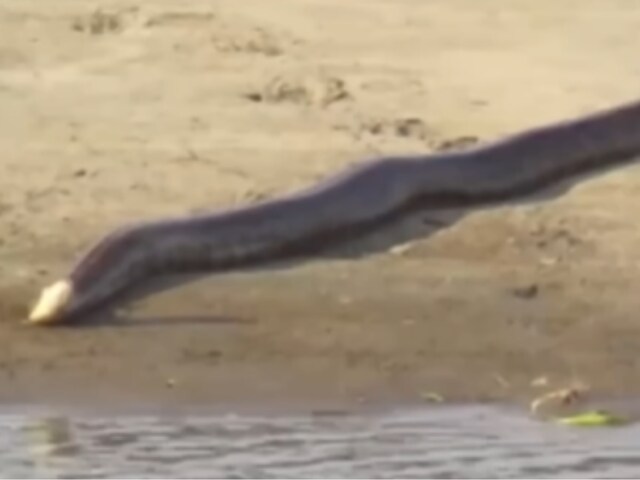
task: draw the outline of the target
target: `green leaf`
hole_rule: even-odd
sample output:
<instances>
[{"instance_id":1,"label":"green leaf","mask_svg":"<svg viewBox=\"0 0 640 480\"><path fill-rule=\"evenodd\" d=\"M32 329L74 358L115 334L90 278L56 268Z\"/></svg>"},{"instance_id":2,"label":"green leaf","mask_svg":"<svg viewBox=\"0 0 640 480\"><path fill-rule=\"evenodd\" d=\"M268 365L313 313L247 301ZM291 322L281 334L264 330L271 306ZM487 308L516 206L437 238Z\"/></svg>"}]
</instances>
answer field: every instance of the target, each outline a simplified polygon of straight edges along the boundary
<instances>
[{"instance_id":1,"label":"green leaf","mask_svg":"<svg viewBox=\"0 0 640 480\"><path fill-rule=\"evenodd\" d=\"M586 426L590 427L597 426L611 426L626 423L623 418L601 411L596 410L582 413L577 415L567 417L563 417L556 419L560 424L572 426Z\"/></svg>"}]
</instances>

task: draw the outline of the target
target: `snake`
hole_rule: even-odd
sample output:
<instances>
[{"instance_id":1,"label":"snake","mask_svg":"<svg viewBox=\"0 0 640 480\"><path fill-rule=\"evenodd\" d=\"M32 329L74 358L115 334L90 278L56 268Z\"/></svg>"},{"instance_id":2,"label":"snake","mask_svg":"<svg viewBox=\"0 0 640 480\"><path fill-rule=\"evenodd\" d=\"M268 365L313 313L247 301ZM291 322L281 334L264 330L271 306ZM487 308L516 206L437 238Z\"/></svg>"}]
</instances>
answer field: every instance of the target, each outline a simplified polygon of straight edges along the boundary
<instances>
[{"instance_id":1,"label":"snake","mask_svg":"<svg viewBox=\"0 0 640 480\"><path fill-rule=\"evenodd\" d=\"M83 318L117 299L119 295L153 278L182 273L210 273L308 253L337 241L343 241L383 225L385 220L414 208L440 208L457 205L473 205L525 196L565 179L609 165L629 164L640 152L640 100L536 127L460 150L418 154L381 156L362 160L299 190L270 198L206 212L137 222L122 226L107 233L85 252L66 275L43 289L24 322L37 325L52 325Z\"/></svg>"}]
</instances>

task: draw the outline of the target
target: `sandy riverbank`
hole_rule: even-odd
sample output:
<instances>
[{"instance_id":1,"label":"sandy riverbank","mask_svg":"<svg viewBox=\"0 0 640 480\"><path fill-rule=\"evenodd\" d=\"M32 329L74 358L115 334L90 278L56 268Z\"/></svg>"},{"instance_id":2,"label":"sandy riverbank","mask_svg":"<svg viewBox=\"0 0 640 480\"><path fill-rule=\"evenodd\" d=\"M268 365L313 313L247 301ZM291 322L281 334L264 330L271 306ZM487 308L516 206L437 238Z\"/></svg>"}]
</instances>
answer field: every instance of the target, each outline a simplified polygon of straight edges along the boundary
<instances>
[{"instance_id":1,"label":"sandy riverbank","mask_svg":"<svg viewBox=\"0 0 640 480\"><path fill-rule=\"evenodd\" d=\"M157 295L127 309L125 321L88 328L30 329L18 325L42 286L64 274L80 251L106 231L126 221L235 204L301 187L362 158L382 153L422 152L468 136L484 140L627 101L638 96L640 7L621 1L475 1L471 0L342 2L338 0L211 2L96 2L7 0L0 9L0 147L0 340L0 402L196 402L200 403L309 401L328 402L411 400L431 391L452 399L512 399L532 396L531 380L544 375L557 385L577 378L605 392L638 393L639 308L640 230L635 207L640 191L640 170L633 167L587 181L553 202L474 213L431 235L396 234L364 250L355 245L347 254L279 269L220 276ZM390 246L411 239L411 248L390 254Z\"/></svg>"}]
</instances>

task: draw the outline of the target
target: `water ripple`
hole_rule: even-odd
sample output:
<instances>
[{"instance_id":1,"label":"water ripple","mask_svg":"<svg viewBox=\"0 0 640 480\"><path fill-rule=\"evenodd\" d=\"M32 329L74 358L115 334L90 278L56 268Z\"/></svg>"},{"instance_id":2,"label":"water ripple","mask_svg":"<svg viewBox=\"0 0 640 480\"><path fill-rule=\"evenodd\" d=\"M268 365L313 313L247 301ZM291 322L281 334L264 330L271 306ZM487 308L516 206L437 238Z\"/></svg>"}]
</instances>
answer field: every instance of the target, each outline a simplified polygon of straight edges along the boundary
<instances>
[{"instance_id":1,"label":"water ripple","mask_svg":"<svg viewBox=\"0 0 640 480\"><path fill-rule=\"evenodd\" d=\"M113 416L21 414L0 414L0 473L3 477L94 478L220 478L425 478L521 477L538 478L582 478L586 475L602 478L633 477L640 469L640 459L633 448L640 436L640 426L634 426L605 430L574 429L541 422L497 408L474 406L389 412L382 414L266 416L216 415L208 416Z\"/></svg>"}]
</instances>

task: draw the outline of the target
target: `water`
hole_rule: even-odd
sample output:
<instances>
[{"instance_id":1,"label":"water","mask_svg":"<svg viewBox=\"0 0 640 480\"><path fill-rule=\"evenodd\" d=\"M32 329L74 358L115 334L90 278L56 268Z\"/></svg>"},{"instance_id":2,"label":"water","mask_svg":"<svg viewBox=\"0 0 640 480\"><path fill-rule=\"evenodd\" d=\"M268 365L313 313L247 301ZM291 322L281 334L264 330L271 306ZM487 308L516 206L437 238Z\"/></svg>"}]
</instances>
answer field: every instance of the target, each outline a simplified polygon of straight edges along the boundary
<instances>
[{"instance_id":1,"label":"water","mask_svg":"<svg viewBox=\"0 0 640 480\"><path fill-rule=\"evenodd\" d=\"M136 415L51 414L43 411L19 412L6 411L0 415L0 476L5 477L34 478L108 477L237 478L251 477L272 478L372 478L451 477L606 478L635 477L640 471L640 457L637 452L640 424L602 430L568 427L534 420L521 413L489 406L471 406L349 414L299 415Z\"/></svg>"}]
</instances>

